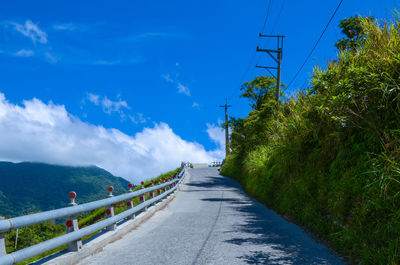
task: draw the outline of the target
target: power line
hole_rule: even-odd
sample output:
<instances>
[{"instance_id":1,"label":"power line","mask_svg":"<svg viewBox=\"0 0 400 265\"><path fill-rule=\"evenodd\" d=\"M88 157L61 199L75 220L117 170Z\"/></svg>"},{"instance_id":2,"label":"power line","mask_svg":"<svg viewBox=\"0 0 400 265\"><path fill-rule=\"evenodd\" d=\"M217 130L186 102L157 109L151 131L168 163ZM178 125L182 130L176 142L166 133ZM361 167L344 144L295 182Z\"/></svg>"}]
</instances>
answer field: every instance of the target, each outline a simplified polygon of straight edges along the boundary
<instances>
[{"instance_id":1,"label":"power line","mask_svg":"<svg viewBox=\"0 0 400 265\"><path fill-rule=\"evenodd\" d=\"M241 77L239 87L240 88L250 69L253 64L254 61L257 53L258 52L254 51L251 57L248 65L246 68L246 69ZM273 0L269 0L269 2L267 6L265 17L262 29L261 28L261 33L263 33L265 29L269 17L272 1ZM261 38L259 37L257 46L259 46L261 42ZM233 91L232 96L234 93Z\"/></svg>"},{"instance_id":2,"label":"power line","mask_svg":"<svg viewBox=\"0 0 400 265\"><path fill-rule=\"evenodd\" d=\"M268 20L271 7L272 0L269 0L269 4L268 4L265 18L264 23L262 28L261 33L264 33L264 30L266 26L266 24Z\"/></svg>"},{"instance_id":3,"label":"power line","mask_svg":"<svg viewBox=\"0 0 400 265\"><path fill-rule=\"evenodd\" d=\"M276 19L273 25L272 30L271 32L273 33L278 22L281 14L283 10L286 0L283 0L279 11Z\"/></svg>"},{"instance_id":4,"label":"power line","mask_svg":"<svg viewBox=\"0 0 400 265\"><path fill-rule=\"evenodd\" d=\"M243 82L246 77L248 72L250 69L250 68L253 64L253 62L256 56L256 53L255 50L249 62L249 64L246 69L246 70L243 75L242 74L240 85L238 86L242 85Z\"/></svg>"},{"instance_id":5,"label":"power line","mask_svg":"<svg viewBox=\"0 0 400 265\"><path fill-rule=\"evenodd\" d=\"M344 0L340 0L340 1L334 12L329 20L321 34L316 42L310 52L301 66L298 70L295 75L289 83L287 87L288 88L289 88L303 68L319 43L327 29L333 19L340 7L343 1Z\"/></svg>"}]
</instances>

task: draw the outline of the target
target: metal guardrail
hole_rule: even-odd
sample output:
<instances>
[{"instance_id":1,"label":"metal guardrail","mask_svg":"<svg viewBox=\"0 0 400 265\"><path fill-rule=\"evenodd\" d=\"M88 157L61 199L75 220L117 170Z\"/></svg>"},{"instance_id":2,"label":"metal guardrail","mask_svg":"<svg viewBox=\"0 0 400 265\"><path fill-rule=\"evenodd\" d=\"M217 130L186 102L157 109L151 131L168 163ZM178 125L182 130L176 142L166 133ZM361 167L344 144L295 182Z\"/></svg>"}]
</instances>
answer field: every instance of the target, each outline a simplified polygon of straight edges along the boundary
<instances>
[{"instance_id":1,"label":"metal guardrail","mask_svg":"<svg viewBox=\"0 0 400 265\"><path fill-rule=\"evenodd\" d=\"M111 231L117 228L116 224L120 221L127 218L133 219L136 213L148 207L167 196L176 190L184 179L188 164L185 164L175 179L158 185L140 189L134 192L131 189L129 193L117 196L112 196L112 187L108 188L110 193L109 198L78 205L75 202L76 193L72 192L70 194L71 202L69 207L8 219L4 220L0 220L0 265L8 265L15 264L66 244L69 251L79 251L82 247L81 238L105 228ZM60 236L14 252L7 254L5 250L4 233L16 229L61 218L66 218L66 234ZM81 229L79 229L77 215L106 206L105 211L106 219ZM117 215L114 215L114 204L127 200L127 210ZM135 197L140 197L140 204L134 207L131 199ZM145 196L146 192L150 194L150 199L146 201ZM154 196L154 191L158 192L158 196Z\"/></svg>"},{"instance_id":2,"label":"metal guardrail","mask_svg":"<svg viewBox=\"0 0 400 265\"><path fill-rule=\"evenodd\" d=\"M208 166L211 167L217 167L222 166L222 162L220 161L215 161L211 162Z\"/></svg>"}]
</instances>

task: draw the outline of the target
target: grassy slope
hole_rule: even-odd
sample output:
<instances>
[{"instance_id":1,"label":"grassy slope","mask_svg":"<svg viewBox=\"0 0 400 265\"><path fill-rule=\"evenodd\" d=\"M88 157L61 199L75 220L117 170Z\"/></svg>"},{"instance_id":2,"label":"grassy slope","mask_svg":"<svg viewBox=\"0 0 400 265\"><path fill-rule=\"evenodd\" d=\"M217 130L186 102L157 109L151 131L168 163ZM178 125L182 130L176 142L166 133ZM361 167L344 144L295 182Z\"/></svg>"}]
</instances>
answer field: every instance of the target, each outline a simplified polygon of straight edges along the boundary
<instances>
[{"instance_id":1,"label":"grassy slope","mask_svg":"<svg viewBox=\"0 0 400 265\"><path fill-rule=\"evenodd\" d=\"M233 153L227 157L221 173L236 179L243 185L246 191L280 214L291 216L294 221L327 241L352 264L400 264L400 200L400 145L399 141L400 107L400 43L399 22L395 20L394 24L380 27L372 23L366 24L368 34L365 45L357 52L340 53L338 61L333 63L324 71L316 70L313 80L313 86L306 95L300 95L298 99L282 104L278 113L268 116L271 110L263 107L250 113L244 121L244 127L232 132L233 146Z\"/></svg>"}]
</instances>

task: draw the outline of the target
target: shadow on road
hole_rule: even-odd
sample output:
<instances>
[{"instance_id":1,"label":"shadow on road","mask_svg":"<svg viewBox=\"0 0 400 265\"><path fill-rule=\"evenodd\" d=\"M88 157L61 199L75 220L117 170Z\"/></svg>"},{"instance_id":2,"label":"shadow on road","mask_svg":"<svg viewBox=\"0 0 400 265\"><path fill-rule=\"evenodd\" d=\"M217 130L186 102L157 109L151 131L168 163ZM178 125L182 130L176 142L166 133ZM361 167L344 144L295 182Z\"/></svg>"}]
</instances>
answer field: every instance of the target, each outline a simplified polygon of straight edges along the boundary
<instances>
[{"instance_id":1,"label":"shadow on road","mask_svg":"<svg viewBox=\"0 0 400 265\"><path fill-rule=\"evenodd\" d=\"M344 264L340 260L331 253L329 249L320 244L314 242L314 240L297 226L286 221L275 213L256 201L246 195L236 198L215 198L211 197L202 199L203 201L221 203L223 208L227 211L228 218L232 218L232 216L241 216L240 220L243 220L234 225L230 231L226 231L223 233L229 233L231 239L223 241L226 243L243 246L249 246L249 254L236 257L246 264L297 264L301 265L320 264ZM195 191L201 188L214 190L218 189L235 191L240 195L244 195L244 191L240 187L238 183L232 179L224 177L207 176L200 182L192 182L185 185L195 188L194 190L189 189L186 191Z\"/></svg>"},{"instance_id":2,"label":"shadow on road","mask_svg":"<svg viewBox=\"0 0 400 265\"><path fill-rule=\"evenodd\" d=\"M187 186L193 188L214 189L222 188L226 189L230 189L234 188L239 190L240 186L237 182L232 179L231 179L224 177L209 176L205 176L202 180L203 181L192 181L184 184ZM188 190L191 191L191 189Z\"/></svg>"}]
</instances>

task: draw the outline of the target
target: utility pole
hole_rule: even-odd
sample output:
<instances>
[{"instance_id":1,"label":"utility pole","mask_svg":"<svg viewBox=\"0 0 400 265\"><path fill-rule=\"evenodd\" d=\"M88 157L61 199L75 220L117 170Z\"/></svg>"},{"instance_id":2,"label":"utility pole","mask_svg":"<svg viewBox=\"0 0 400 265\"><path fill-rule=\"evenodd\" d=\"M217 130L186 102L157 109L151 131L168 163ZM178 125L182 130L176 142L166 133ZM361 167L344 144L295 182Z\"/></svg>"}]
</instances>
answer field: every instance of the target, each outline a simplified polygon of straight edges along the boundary
<instances>
[{"instance_id":1,"label":"utility pole","mask_svg":"<svg viewBox=\"0 0 400 265\"><path fill-rule=\"evenodd\" d=\"M264 35L261 33L259 33L259 37L277 38L277 48L276 50L268 49L260 49L258 45L256 51L261 52L265 52L277 63L277 67L260 66L256 65L257 68L263 68L265 69L277 80L276 97L277 102L279 102L280 94L281 73L282 50L283 48L283 38L286 36L280 35ZM268 69L273 69L277 70L277 72L276 76ZM276 56L275 56L271 53L276 53Z\"/></svg>"},{"instance_id":2,"label":"utility pole","mask_svg":"<svg viewBox=\"0 0 400 265\"><path fill-rule=\"evenodd\" d=\"M225 142L226 146L225 147L226 157L228 156L229 152L229 128L228 121L229 119L227 111L229 107L232 107L232 105L228 105L228 102L226 98L226 103L224 105L220 105L221 108L222 106L225 110Z\"/></svg>"}]
</instances>

